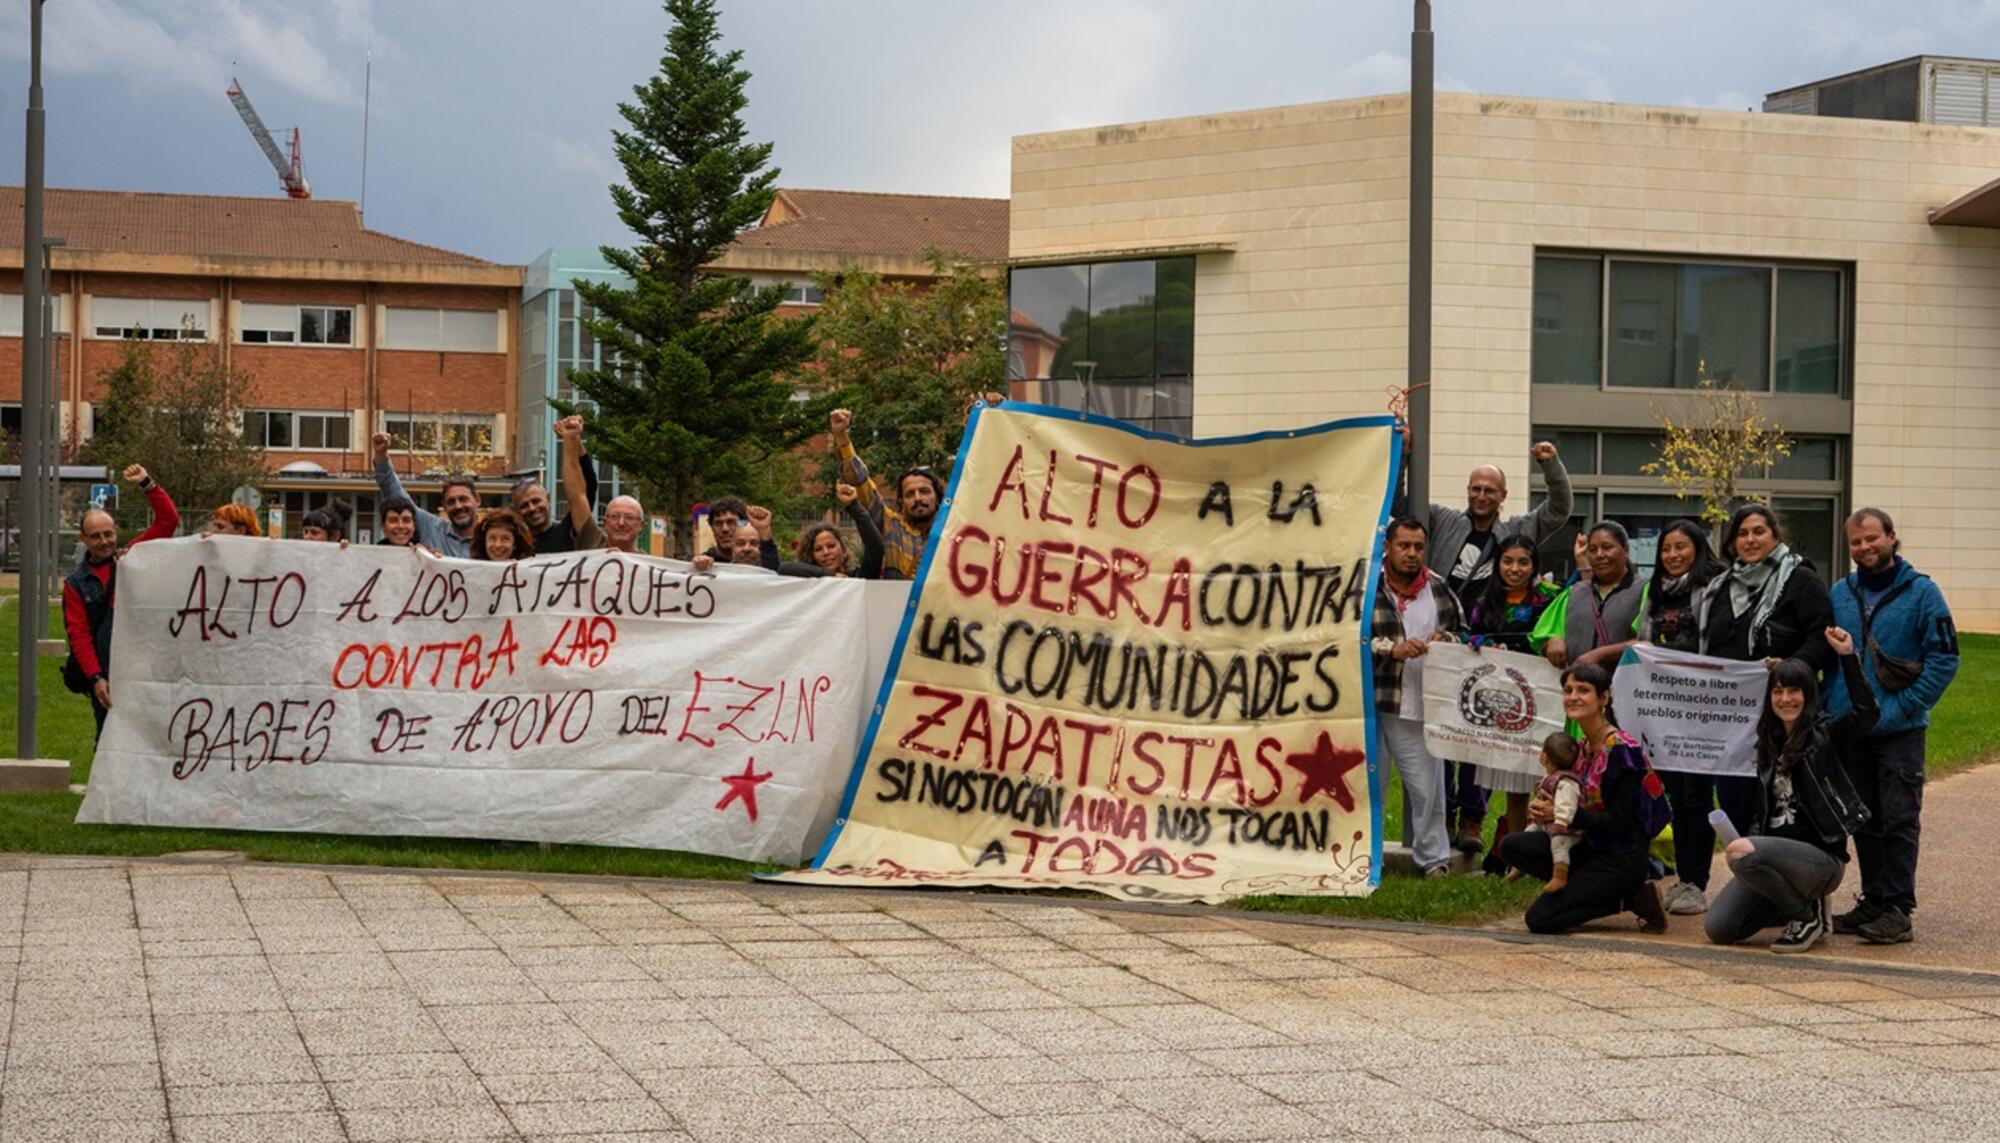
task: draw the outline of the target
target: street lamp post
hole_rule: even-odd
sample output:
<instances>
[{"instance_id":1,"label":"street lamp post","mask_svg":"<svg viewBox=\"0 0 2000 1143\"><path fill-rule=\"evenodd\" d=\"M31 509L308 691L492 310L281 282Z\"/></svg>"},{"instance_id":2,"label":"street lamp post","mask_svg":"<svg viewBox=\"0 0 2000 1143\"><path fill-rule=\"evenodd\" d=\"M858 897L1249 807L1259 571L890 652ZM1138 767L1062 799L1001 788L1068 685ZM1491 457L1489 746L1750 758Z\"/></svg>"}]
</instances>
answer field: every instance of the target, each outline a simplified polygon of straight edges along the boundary
<instances>
[{"instance_id":1,"label":"street lamp post","mask_svg":"<svg viewBox=\"0 0 2000 1143\"><path fill-rule=\"evenodd\" d=\"M1414 25L1411 41L1408 340L1407 383L1409 389L1406 414L1409 431L1408 513L1426 523L1429 505L1431 336L1434 91L1434 50L1430 0L1415 0Z\"/></svg>"},{"instance_id":2,"label":"street lamp post","mask_svg":"<svg viewBox=\"0 0 2000 1143\"><path fill-rule=\"evenodd\" d=\"M47 606L43 586L45 533L48 527L44 482L47 396L42 363L47 352L44 295L44 142L45 116L41 83L42 0L30 0L30 78L25 124L25 183L22 255L23 259L22 448L19 486L20 520L17 545L21 560L18 629L17 756L22 759L37 758L38 644L41 611Z\"/></svg>"}]
</instances>

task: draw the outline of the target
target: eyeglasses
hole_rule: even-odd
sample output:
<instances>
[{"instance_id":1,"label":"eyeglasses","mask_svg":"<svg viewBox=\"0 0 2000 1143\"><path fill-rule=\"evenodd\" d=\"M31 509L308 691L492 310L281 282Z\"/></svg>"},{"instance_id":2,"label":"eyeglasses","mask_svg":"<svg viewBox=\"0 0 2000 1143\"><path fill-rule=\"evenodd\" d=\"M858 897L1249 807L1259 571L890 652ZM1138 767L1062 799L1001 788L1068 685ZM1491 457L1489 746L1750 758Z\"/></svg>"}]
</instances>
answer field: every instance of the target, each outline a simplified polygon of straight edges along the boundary
<instances>
[{"instance_id":1,"label":"eyeglasses","mask_svg":"<svg viewBox=\"0 0 2000 1143\"><path fill-rule=\"evenodd\" d=\"M621 513L607 513L606 522L637 523L644 518L637 514L619 512Z\"/></svg>"}]
</instances>

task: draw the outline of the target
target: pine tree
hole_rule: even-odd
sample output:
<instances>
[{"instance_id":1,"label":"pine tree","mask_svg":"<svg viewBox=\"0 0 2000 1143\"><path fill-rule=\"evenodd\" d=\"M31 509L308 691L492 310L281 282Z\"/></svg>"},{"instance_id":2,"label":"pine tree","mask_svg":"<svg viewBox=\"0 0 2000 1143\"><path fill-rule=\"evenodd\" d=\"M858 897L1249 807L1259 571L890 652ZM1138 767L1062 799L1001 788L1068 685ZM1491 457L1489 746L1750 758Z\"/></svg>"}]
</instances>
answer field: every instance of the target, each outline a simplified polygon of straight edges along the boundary
<instances>
[{"instance_id":1,"label":"pine tree","mask_svg":"<svg viewBox=\"0 0 2000 1143\"><path fill-rule=\"evenodd\" d=\"M760 221L775 195L770 143L748 143L741 115L747 103L740 51L720 52L714 0L665 0L673 24L659 72L618 108L629 129L612 132L627 182L609 188L620 218L639 240L632 249L603 247L604 258L631 280L630 288L577 280L575 289L596 313L585 323L613 365L569 374L576 392L592 404L590 450L636 480L653 511L675 518L694 500L732 492L773 500L780 456L821 429L831 399L796 402L791 374L813 354L811 321L776 316L783 288L754 289L746 279L711 274L706 269L742 231ZM576 402L551 401L563 413L575 411Z\"/></svg>"}]
</instances>

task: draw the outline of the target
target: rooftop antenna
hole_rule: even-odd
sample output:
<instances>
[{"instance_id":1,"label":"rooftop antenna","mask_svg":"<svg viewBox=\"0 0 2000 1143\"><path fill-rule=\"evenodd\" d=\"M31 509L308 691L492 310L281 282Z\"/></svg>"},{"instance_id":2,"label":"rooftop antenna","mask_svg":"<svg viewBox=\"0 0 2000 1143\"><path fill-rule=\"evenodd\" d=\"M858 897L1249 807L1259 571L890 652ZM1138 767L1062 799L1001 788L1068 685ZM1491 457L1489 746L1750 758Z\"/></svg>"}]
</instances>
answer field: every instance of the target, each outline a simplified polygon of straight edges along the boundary
<instances>
[{"instance_id":1,"label":"rooftop antenna","mask_svg":"<svg viewBox=\"0 0 2000 1143\"><path fill-rule=\"evenodd\" d=\"M367 51L366 56L364 79L364 124L362 145L361 180L359 202L359 214L365 225L369 121L370 117L370 94L372 86L372 44Z\"/></svg>"}]
</instances>

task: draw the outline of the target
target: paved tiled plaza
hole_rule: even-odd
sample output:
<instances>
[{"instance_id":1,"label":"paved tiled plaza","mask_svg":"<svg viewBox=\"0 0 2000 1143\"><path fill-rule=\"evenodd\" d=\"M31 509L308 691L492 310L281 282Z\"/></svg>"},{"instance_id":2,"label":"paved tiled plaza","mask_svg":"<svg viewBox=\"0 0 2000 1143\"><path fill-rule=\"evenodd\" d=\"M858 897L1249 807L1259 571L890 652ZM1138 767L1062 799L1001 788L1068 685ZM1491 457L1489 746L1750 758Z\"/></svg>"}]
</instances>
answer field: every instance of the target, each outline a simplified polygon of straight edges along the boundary
<instances>
[{"instance_id":1,"label":"paved tiled plaza","mask_svg":"<svg viewBox=\"0 0 2000 1143\"><path fill-rule=\"evenodd\" d=\"M1588 938L1541 942L1278 922L1227 912L1168 914L1065 900L803 890L761 886L484 877L51 858L0 858L0 1141L499 1139L1321 1139L1448 1135L1454 1139L2000 1138L2000 977L1872 968L1810 955L1797 959Z\"/></svg>"}]
</instances>

